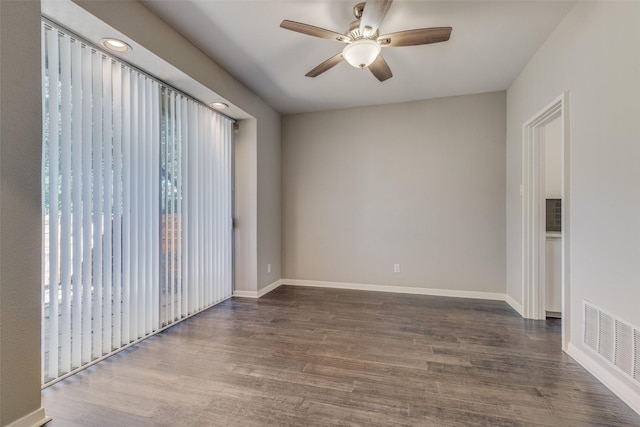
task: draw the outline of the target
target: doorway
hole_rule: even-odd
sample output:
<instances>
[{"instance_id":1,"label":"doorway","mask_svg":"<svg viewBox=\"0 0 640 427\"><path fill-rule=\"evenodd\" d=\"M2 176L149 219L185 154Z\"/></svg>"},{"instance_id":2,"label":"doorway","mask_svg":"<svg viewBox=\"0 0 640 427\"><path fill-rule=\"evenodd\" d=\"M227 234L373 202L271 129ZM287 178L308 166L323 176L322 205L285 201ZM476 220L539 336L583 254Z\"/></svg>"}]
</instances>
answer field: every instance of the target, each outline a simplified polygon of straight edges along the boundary
<instances>
[{"instance_id":1,"label":"doorway","mask_svg":"<svg viewBox=\"0 0 640 427\"><path fill-rule=\"evenodd\" d=\"M568 93L564 93L535 115L523 125L523 184L522 188L523 214L523 316L529 319L545 319L548 314L560 314L562 318L562 342L565 349L569 319L569 270L567 261L569 256L569 136Z\"/></svg>"},{"instance_id":2,"label":"doorway","mask_svg":"<svg viewBox=\"0 0 640 427\"><path fill-rule=\"evenodd\" d=\"M544 160L540 168L544 170L544 188L545 218L544 271L544 306L546 318L562 318L562 295L561 291L562 257L562 230L561 217L563 196L562 191L562 129L560 117L556 118L541 128L539 142L544 153Z\"/></svg>"}]
</instances>

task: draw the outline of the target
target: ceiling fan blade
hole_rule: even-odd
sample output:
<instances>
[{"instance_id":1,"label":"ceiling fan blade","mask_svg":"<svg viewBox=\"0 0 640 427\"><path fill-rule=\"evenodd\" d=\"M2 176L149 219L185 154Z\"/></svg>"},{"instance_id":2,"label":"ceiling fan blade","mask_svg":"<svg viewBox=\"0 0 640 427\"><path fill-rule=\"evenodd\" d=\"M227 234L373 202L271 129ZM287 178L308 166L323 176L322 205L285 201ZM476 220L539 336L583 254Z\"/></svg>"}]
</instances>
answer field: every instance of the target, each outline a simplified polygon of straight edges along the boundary
<instances>
[{"instance_id":1,"label":"ceiling fan blade","mask_svg":"<svg viewBox=\"0 0 640 427\"><path fill-rule=\"evenodd\" d=\"M360 21L360 32L364 37L368 37L374 34L378 30L392 3L392 0L368 0L365 4Z\"/></svg>"},{"instance_id":2,"label":"ceiling fan blade","mask_svg":"<svg viewBox=\"0 0 640 427\"><path fill-rule=\"evenodd\" d=\"M452 31L452 27L435 27L433 28L427 28L402 31L381 36L377 40L382 47L392 46L408 46L421 45L442 42L449 40Z\"/></svg>"},{"instance_id":3,"label":"ceiling fan blade","mask_svg":"<svg viewBox=\"0 0 640 427\"><path fill-rule=\"evenodd\" d=\"M288 20L283 20L280 27L285 29L316 37L337 41L344 42L350 42L351 38L342 34L329 30L311 25Z\"/></svg>"},{"instance_id":4,"label":"ceiling fan blade","mask_svg":"<svg viewBox=\"0 0 640 427\"><path fill-rule=\"evenodd\" d=\"M382 82L392 77L392 73L387 63L380 54L374 61L374 62L368 66L368 67L372 73L378 80Z\"/></svg>"},{"instance_id":5,"label":"ceiling fan blade","mask_svg":"<svg viewBox=\"0 0 640 427\"><path fill-rule=\"evenodd\" d=\"M314 68L305 75L308 77L315 77L323 73L333 67L339 63L343 60L342 51L334 56L323 62Z\"/></svg>"}]
</instances>

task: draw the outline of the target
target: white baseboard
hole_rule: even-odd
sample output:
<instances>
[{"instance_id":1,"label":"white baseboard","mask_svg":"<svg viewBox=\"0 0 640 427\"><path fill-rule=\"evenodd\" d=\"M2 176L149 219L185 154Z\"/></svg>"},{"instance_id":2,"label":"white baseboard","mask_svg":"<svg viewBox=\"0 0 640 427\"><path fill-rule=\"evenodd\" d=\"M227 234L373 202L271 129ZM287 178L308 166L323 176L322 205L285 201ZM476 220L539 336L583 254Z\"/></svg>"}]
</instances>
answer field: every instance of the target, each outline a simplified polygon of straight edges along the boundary
<instances>
[{"instance_id":1,"label":"white baseboard","mask_svg":"<svg viewBox=\"0 0 640 427\"><path fill-rule=\"evenodd\" d=\"M519 303L509 295L507 293L504 300L521 316L524 317L522 304Z\"/></svg>"},{"instance_id":2,"label":"white baseboard","mask_svg":"<svg viewBox=\"0 0 640 427\"><path fill-rule=\"evenodd\" d=\"M465 298L505 301L505 294L501 293L497 293L474 291L452 290L428 288L366 284L354 283L336 282L288 279L281 279L282 285L289 285L313 287L333 288L342 289L359 290L400 293L439 296Z\"/></svg>"},{"instance_id":3,"label":"white baseboard","mask_svg":"<svg viewBox=\"0 0 640 427\"><path fill-rule=\"evenodd\" d=\"M282 280L278 280L274 282L258 291L254 291L234 290L233 295L234 297L251 298L259 298L272 291L282 285Z\"/></svg>"},{"instance_id":4,"label":"white baseboard","mask_svg":"<svg viewBox=\"0 0 640 427\"><path fill-rule=\"evenodd\" d=\"M267 286L259 291L252 291L236 290L232 293L234 297L251 298L259 298L266 294L283 285L329 288L399 293L451 297L505 301L522 316L522 306L508 295L502 293L498 293L475 291L453 290L399 286L379 285L355 283L322 281L291 279L280 279Z\"/></svg>"},{"instance_id":5,"label":"white baseboard","mask_svg":"<svg viewBox=\"0 0 640 427\"><path fill-rule=\"evenodd\" d=\"M255 291L233 290L233 297L248 298L258 298L257 292Z\"/></svg>"},{"instance_id":6,"label":"white baseboard","mask_svg":"<svg viewBox=\"0 0 640 427\"><path fill-rule=\"evenodd\" d=\"M568 343L567 353L582 366L615 394L637 413L640 415L640 391L615 376L599 363L583 351L571 343Z\"/></svg>"},{"instance_id":7,"label":"white baseboard","mask_svg":"<svg viewBox=\"0 0 640 427\"><path fill-rule=\"evenodd\" d=\"M276 289L280 286L282 285L282 280L278 280L263 288L257 292L257 297L259 298L272 291Z\"/></svg>"},{"instance_id":8,"label":"white baseboard","mask_svg":"<svg viewBox=\"0 0 640 427\"><path fill-rule=\"evenodd\" d=\"M41 407L35 411L11 423L6 427L38 427L42 426L53 419L48 416L46 416L44 408Z\"/></svg>"}]
</instances>

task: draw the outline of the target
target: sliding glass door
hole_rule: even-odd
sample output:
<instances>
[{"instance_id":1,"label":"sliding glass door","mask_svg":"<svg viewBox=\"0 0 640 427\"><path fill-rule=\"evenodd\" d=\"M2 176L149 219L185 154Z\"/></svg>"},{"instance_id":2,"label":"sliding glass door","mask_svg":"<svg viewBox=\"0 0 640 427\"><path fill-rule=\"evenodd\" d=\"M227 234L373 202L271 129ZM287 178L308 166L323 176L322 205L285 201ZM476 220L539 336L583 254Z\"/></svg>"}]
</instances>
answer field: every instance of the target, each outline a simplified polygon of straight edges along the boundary
<instances>
[{"instance_id":1,"label":"sliding glass door","mask_svg":"<svg viewBox=\"0 0 640 427\"><path fill-rule=\"evenodd\" d=\"M142 72L109 56L49 23L42 23L43 78L43 289L43 384L54 381L231 296L232 288L232 198L231 193L232 121Z\"/></svg>"}]
</instances>

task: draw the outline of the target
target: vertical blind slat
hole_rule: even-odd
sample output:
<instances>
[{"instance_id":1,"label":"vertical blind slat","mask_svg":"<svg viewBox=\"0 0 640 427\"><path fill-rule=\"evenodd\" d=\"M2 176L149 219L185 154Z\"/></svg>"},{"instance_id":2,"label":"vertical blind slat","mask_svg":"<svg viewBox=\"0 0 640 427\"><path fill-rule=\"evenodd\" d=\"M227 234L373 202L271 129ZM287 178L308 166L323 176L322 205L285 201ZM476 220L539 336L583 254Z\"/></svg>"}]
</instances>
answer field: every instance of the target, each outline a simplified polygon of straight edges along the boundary
<instances>
[{"instance_id":1,"label":"vertical blind slat","mask_svg":"<svg viewBox=\"0 0 640 427\"><path fill-rule=\"evenodd\" d=\"M179 248L178 254L174 259L173 273L175 273L176 293L176 309L172 319L174 321L182 318L183 309L182 311L183 292L182 285L183 281L182 272L182 260L184 247L183 240L184 218L182 204L182 194L183 190L182 181L182 144L178 143L180 132L179 126L181 114L181 109L175 98L175 93L172 92L172 103L175 107L175 114L172 115L172 122L174 125L174 143L175 159L174 163L176 170L176 191L173 196L176 209L179 214L179 220L177 234L177 244Z\"/></svg>"},{"instance_id":2,"label":"vertical blind slat","mask_svg":"<svg viewBox=\"0 0 640 427\"><path fill-rule=\"evenodd\" d=\"M160 307L160 243L160 235L161 231L160 224L160 194L159 190L160 184L160 146L158 142L160 141L160 117L161 113L159 93L160 89L157 83L153 82L152 93L152 110L153 108L151 128L152 129L151 146L152 154L151 159L152 171L151 175L152 179L152 184L150 190L151 197L152 241L152 259L151 268L152 276L151 280L152 288L152 306L151 327L153 331L157 330L161 326L161 322L159 313Z\"/></svg>"},{"instance_id":3,"label":"vertical blind slat","mask_svg":"<svg viewBox=\"0 0 640 427\"><path fill-rule=\"evenodd\" d=\"M162 129L163 133L162 138L162 174L161 178L162 182L162 206L163 212L162 231L162 252L163 270L162 285L163 301L161 309L161 313L163 320L163 324L169 324L169 315L171 308L171 295L169 283L170 273L168 269L170 264L169 261L169 255L170 251L168 247L170 243L169 236L168 220L170 196L169 198L170 189L169 185L170 181L170 172L169 167L171 160L169 147L171 136L170 124L167 119L170 117L169 108L169 99L166 95L166 91L164 91L163 104L163 125Z\"/></svg>"},{"instance_id":4,"label":"vertical blind slat","mask_svg":"<svg viewBox=\"0 0 640 427\"><path fill-rule=\"evenodd\" d=\"M190 246L189 231L190 227L189 218L189 183L188 164L189 152L187 144L188 136L186 101L179 97L179 103L178 107L180 112L177 116L180 120L180 145L182 152L181 163L184 174L184 188L182 188L182 206L181 210L182 216L182 226L183 232L182 249L183 249L181 262L183 278L183 283L192 283L190 275ZM183 285L181 313L185 317L189 312L189 287Z\"/></svg>"},{"instance_id":5,"label":"vertical blind slat","mask_svg":"<svg viewBox=\"0 0 640 427\"><path fill-rule=\"evenodd\" d=\"M176 136L175 129L176 124L175 117L175 101L173 92L165 97L167 108L167 115L168 135L166 147L167 151L166 157L167 159L166 177L167 193L167 207L166 211L168 220L168 225L166 226L167 246L165 251L167 255L166 259L167 283L167 301L170 308L167 312L167 320L172 323L175 321L176 307L176 292L175 294L176 268L175 261L177 254L176 235L177 237L176 223L177 219L176 204L176 190L175 186L176 172L175 165L176 159L175 154L175 140Z\"/></svg>"},{"instance_id":6,"label":"vertical blind slat","mask_svg":"<svg viewBox=\"0 0 640 427\"><path fill-rule=\"evenodd\" d=\"M93 282L92 303L94 310L92 333L92 359L102 356L102 298L102 282L103 278L102 263L102 248L103 216L102 206L103 186L102 182L103 174L102 156L103 152L102 135L102 115L103 105L101 101L102 95L102 57L95 54L92 58L93 76L93 93L98 101L93 104L92 128L93 156L92 160L93 184L92 192L93 196L92 216L93 236L91 246L93 253L92 261L93 267Z\"/></svg>"},{"instance_id":7,"label":"vertical blind slat","mask_svg":"<svg viewBox=\"0 0 640 427\"><path fill-rule=\"evenodd\" d=\"M59 211L58 207L59 193L58 189L59 171L58 159L59 147L59 118L60 114L58 106L59 55L58 46L58 39L53 32L48 32L47 44L48 58L51 65L49 69L48 99L49 131L48 161L49 183L48 187L49 195L49 218L48 222L49 240L49 275L48 279L49 291L49 311L48 315L49 323L49 339L48 370L58 375L59 367L59 313L58 296L59 264L59 230L58 225Z\"/></svg>"},{"instance_id":8,"label":"vertical blind slat","mask_svg":"<svg viewBox=\"0 0 640 427\"><path fill-rule=\"evenodd\" d=\"M60 370L67 373L71 368L71 76L70 72L71 64L71 47L69 38L62 38L60 42L60 93L61 97L60 110L61 119L60 150L60 196L61 200L60 223L60 277L61 295L60 318Z\"/></svg>"},{"instance_id":9,"label":"vertical blind slat","mask_svg":"<svg viewBox=\"0 0 640 427\"><path fill-rule=\"evenodd\" d=\"M73 292L71 354L71 367L76 368L81 365L82 345L82 289L83 283L82 260L82 224L83 220L82 189L82 153L83 149L82 138L82 120L83 116L82 101L82 49L80 43L74 42L71 49L72 105L72 165L71 172L72 184L73 228L72 232L73 240L73 273L72 288Z\"/></svg>"},{"instance_id":10,"label":"vertical blind slat","mask_svg":"<svg viewBox=\"0 0 640 427\"><path fill-rule=\"evenodd\" d=\"M82 48L82 168L82 180L83 220L82 239L83 254L91 252L92 232L92 169L91 165L92 159L92 129L91 125L92 109L92 64L91 51ZM84 365L92 360L91 351L92 346L91 337L92 326L91 321L93 315L91 294L93 278L91 257L83 257L82 266L83 270L82 281L82 350L81 361Z\"/></svg>"},{"instance_id":11,"label":"vertical blind slat","mask_svg":"<svg viewBox=\"0 0 640 427\"><path fill-rule=\"evenodd\" d=\"M122 262L123 266L122 273L122 337L121 344L127 344L132 341L131 330L131 279L132 275L131 268L131 261L132 257L131 248L132 233L131 224L131 116L131 70L125 69L122 73L122 163L123 167L122 176L122 184L123 188L122 203L123 212L122 217L123 230L122 235L123 242L122 249Z\"/></svg>"},{"instance_id":12,"label":"vertical blind slat","mask_svg":"<svg viewBox=\"0 0 640 427\"><path fill-rule=\"evenodd\" d=\"M130 111L131 117L130 136L131 134L130 149L131 162L130 167L134 169L130 173L130 206L131 228L130 255L131 260L130 279L130 342L139 338L138 331L138 313L141 311L138 305L139 281L138 272L139 259L140 255L138 248L138 244L140 239L139 232L138 216L139 194L138 188L139 174L134 171L140 171L138 163L138 113L139 109L138 104L138 82L135 73L131 73L131 106Z\"/></svg>"},{"instance_id":13,"label":"vertical blind slat","mask_svg":"<svg viewBox=\"0 0 640 427\"><path fill-rule=\"evenodd\" d=\"M122 252L123 243L122 226L123 209L122 192L122 69L119 64L114 61L112 65L113 93L113 296L113 333L111 345L113 349L120 346L122 342Z\"/></svg>"},{"instance_id":14,"label":"vertical blind slat","mask_svg":"<svg viewBox=\"0 0 640 427\"><path fill-rule=\"evenodd\" d=\"M139 112L140 128L140 155L139 159L142 173L142 178L140 181L140 207L138 221L138 225L140 228L140 238L142 245L140 249L140 301L140 307L144 307L140 312L138 335L140 338L147 334L149 325L147 319L148 314L151 310L151 305L149 301L149 278L148 274L149 268L149 258L151 254L151 248L148 243L149 233L149 205L148 200L151 183L151 173L149 169L149 160L148 156L149 146L149 138L148 133L151 127L149 123L150 118L148 113L149 105L148 99L149 91L147 87L147 79L140 77L140 103L141 107Z\"/></svg>"},{"instance_id":15,"label":"vertical blind slat","mask_svg":"<svg viewBox=\"0 0 640 427\"><path fill-rule=\"evenodd\" d=\"M113 179L113 117L112 67L111 60L104 57L102 62L103 68L103 134L102 138L104 174L104 193L102 214L104 219L104 231L102 239L103 251L102 265L103 273L102 302L103 321L102 346L102 354L109 353L112 349L112 284L113 258L112 253L113 231Z\"/></svg>"},{"instance_id":16,"label":"vertical blind slat","mask_svg":"<svg viewBox=\"0 0 640 427\"><path fill-rule=\"evenodd\" d=\"M48 324L48 308L46 305L48 288L47 283L49 277L49 273L46 269L49 261L46 248L49 242L46 236L48 232L48 225L46 221L48 210L46 206L47 202L47 194L42 195L43 212L41 222L41 227L43 231L43 242L44 250L41 251L41 282L43 285L41 291L41 347L45 353L49 351L49 341L47 336ZM47 48L46 41L49 31L43 21L41 25L41 64L43 64L43 70L41 74L41 81L42 87L41 94L43 125L43 139L41 167L43 172L41 175L41 188L44 190L47 186L45 169L47 168L48 128L46 118L48 115L47 105L48 87L48 70L45 65L47 60L46 56ZM41 381L44 382L48 368L44 355L41 358Z\"/></svg>"}]
</instances>

